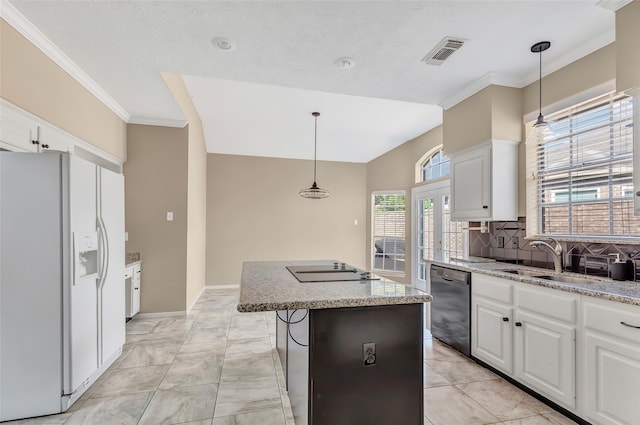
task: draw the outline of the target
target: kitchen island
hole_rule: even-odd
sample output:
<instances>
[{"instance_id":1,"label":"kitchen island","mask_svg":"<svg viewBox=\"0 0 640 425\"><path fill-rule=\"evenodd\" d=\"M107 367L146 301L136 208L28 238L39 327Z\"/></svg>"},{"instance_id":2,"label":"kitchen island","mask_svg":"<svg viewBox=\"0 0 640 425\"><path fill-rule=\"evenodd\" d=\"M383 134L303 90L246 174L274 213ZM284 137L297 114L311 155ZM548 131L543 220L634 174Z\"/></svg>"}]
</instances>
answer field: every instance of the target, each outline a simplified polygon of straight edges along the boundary
<instances>
[{"instance_id":1,"label":"kitchen island","mask_svg":"<svg viewBox=\"0 0 640 425\"><path fill-rule=\"evenodd\" d=\"M365 273L362 279L351 281L330 281L332 272L327 273L327 281L300 282L286 266L314 266L330 268L336 261L290 261L286 262L248 262L244 264L238 306L240 312L274 311L277 316L277 346L285 374L289 396L297 424L321 425L402 423L408 425L423 425L423 303L431 301L431 295L405 285Z\"/></svg>"}]
</instances>

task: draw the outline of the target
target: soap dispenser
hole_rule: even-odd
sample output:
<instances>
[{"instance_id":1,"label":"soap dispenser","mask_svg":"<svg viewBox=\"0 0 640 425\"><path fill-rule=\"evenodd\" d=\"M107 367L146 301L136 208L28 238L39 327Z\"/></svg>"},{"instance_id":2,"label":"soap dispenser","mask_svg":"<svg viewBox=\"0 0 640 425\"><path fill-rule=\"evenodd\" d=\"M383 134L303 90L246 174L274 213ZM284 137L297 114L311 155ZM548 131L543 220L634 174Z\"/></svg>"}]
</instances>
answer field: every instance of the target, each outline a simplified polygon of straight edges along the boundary
<instances>
[{"instance_id":1,"label":"soap dispenser","mask_svg":"<svg viewBox=\"0 0 640 425\"><path fill-rule=\"evenodd\" d=\"M627 279L627 262L620 260L620 253L615 254L609 254L617 256L614 262L610 264L610 275L612 279L621 281Z\"/></svg>"}]
</instances>

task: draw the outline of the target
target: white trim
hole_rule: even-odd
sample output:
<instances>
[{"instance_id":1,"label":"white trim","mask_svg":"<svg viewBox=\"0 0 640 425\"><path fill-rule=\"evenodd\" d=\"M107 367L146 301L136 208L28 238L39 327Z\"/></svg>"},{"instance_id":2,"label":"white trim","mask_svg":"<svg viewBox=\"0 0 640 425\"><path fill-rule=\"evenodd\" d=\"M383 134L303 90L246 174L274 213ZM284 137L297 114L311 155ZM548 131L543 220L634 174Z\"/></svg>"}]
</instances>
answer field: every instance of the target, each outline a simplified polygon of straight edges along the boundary
<instances>
[{"instance_id":1,"label":"white trim","mask_svg":"<svg viewBox=\"0 0 640 425\"><path fill-rule=\"evenodd\" d=\"M521 88L527 85L525 79L510 76L493 72L489 72L477 80L466 86L462 90L440 103L441 107L446 110L452 107L491 85L497 85L516 88Z\"/></svg>"},{"instance_id":2,"label":"white trim","mask_svg":"<svg viewBox=\"0 0 640 425\"><path fill-rule=\"evenodd\" d=\"M547 115L554 114L560 111L607 94L615 92L616 80L611 80L596 86L552 104L542 108L543 115ZM539 111L535 110L524 115L523 120L524 123L530 123L536 120L539 113Z\"/></svg>"},{"instance_id":3,"label":"white trim","mask_svg":"<svg viewBox=\"0 0 640 425\"><path fill-rule=\"evenodd\" d=\"M23 36L32 43L46 55L99 100L107 107L127 123L131 115L117 102L85 72L38 29L10 3L6 0L0 0L0 16Z\"/></svg>"},{"instance_id":4,"label":"white trim","mask_svg":"<svg viewBox=\"0 0 640 425\"><path fill-rule=\"evenodd\" d=\"M188 306L186 310L187 314L189 314L193 308L194 306L199 300L201 296L204 292L205 291L205 287L204 285L201 289L201 290L192 303Z\"/></svg>"},{"instance_id":5,"label":"white trim","mask_svg":"<svg viewBox=\"0 0 640 425\"><path fill-rule=\"evenodd\" d=\"M205 285L205 289L239 289L240 285L236 284L224 285L219 285L212 284L208 285Z\"/></svg>"},{"instance_id":6,"label":"white trim","mask_svg":"<svg viewBox=\"0 0 640 425\"><path fill-rule=\"evenodd\" d=\"M166 119L158 119L146 117L134 116L130 116L128 123L131 124L139 124L144 125L159 126L180 128L184 128L188 123L186 120Z\"/></svg>"},{"instance_id":7,"label":"white trim","mask_svg":"<svg viewBox=\"0 0 640 425\"><path fill-rule=\"evenodd\" d=\"M608 10L614 11L614 12L620 9L628 4L632 2L632 0L600 0L596 2L596 6L598 6Z\"/></svg>"},{"instance_id":8,"label":"white trim","mask_svg":"<svg viewBox=\"0 0 640 425\"><path fill-rule=\"evenodd\" d=\"M510 76L493 72L487 73L484 76L468 85L457 93L440 103L441 107L446 110L465 100L490 85L497 85L518 88L522 88L534 82L539 79L539 71L537 67L529 73L520 77ZM610 44L615 41L615 28L608 31L604 32L564 54L560 57L544 66L543 73L544 77L588 55Z\"/></svg>"},{"instance_id":9,"label":"white trim","mask_svg":"<svg viewBox=\"0 0 640 425\"><path fill-rule=\"evenodd\" d=\"M170 312L148 313L139 313L134 316L134 318L143 319L157 318L168 317L183 316L187 315L187 311L172 311L174 312Z\"/></svg>"}]
</instances>

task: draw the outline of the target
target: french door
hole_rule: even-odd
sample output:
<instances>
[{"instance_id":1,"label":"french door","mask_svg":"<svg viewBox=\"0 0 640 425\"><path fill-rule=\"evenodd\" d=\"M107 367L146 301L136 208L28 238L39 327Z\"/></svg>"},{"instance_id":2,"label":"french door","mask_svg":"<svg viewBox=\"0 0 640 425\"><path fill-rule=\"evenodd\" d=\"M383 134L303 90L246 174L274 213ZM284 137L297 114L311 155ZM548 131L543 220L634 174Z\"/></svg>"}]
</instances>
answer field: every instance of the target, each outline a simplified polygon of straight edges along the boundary
<instances>
[{"instance_id":1,"label":"french door","mask_svg":"<svg viewBox=\"0 0 640 425\"><path fill-rule=\"evenodd\" d=\"M467 222L451 222L450 205L450 183L449 179L416 187L412 189L412 273L412 282L415 287L428 292L430 291L428 276L429 270L426 264L430 261L447 261L453 257L460 257L466 255L468 251L467 233L464 229L469 226ZM429 315L427 314L427 326L429 323Z\"/></svg>"}]
</instances>

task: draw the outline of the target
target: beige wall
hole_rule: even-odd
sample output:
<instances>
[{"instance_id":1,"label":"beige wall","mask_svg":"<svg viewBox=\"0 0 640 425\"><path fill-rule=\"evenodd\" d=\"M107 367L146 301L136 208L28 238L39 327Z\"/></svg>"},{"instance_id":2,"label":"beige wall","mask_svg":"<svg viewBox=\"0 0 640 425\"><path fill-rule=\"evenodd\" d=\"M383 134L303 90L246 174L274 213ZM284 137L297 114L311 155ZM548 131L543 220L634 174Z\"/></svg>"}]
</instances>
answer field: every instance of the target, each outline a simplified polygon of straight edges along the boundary
<instances>
[{"instance_id":1,"label":"beige wall","mask_svg":"<svg viewBox=\"0 0 640 425\"><path fill-rule=\"evenodd\" d=\"M460 151L491 139L520 141L522 133L522 89L491 85L443 112L443 124L444 150L447 155Z\"/></svg>"},{"instance_id":2,"label":"beige wall","mask_svg":"<svg viewBox=\"0 0 640 425\"><path fill-rule=\"evenodd\" d=\"M202 123L199 115L180 75L174 74L162 74L165 81L189 122L188 129L188 165L187 188L187 246L186 294L187 308L191 307L205 286L206 259L206 214L207 156Z\"/></svg>"},{"instance_id":3,"label":"beige wall","mask_svg":"<svg viewBox=\"0 0 640 425\"><path fill-rule=\"evenodd\" d=\"M143 272L141 294L141 313L186 311L187 241L188 129L139 125L128 125L128 161L124 164L125 186L125 228L130 237L126 245L126 252L142 252ZM170 222L165 219L168 211L174 212L174 221Z\"/></svg>"},{"instance_id":4,"label":"beige wall","mask_svg":"<svg viewBox=\"0 0 640 425\"><path fill-rule=\"evenodd\" d=\"M299 189L311 186L313 174L313 161L214 154L207 154L207 285L239 284L243 261L338 259L360 267L365 266L366 213L366 164L318 161L318 185L331 191L330 197L322 200L303 199L298 195Z\"/></svg>"},{"instance_id":5,"label":"beige wall","mask_svg":"<svg viewBox=\"0 0 640 425\"><path fill-rule=\"evenodd\" d=\"M5 21L0 18L0 96L18 106L122 160L126 160L126 124L106 106Z\"/></svg>"},{"instance_id":6,"label":"beige wall","mask_svg":"<svg viewBox=\"0 0 640 425\"><path fill-rule=\"evenodd\" d=\"M415 164L430 150L443 143L443 128L440 126L416 138L411 140L371 161L367 165L366 211L367 223L367 232L365 250L367 268L371 269L371 196L374 191L397 190L405 190L407 198L407 208L412 205L410 201L411 187L415 186ZM412 224L410 218L410 210L407 210L406 217L405 233L406 237L405 246L405 260L406 274L404 278L392 277L395 281L410 282L411 254L410 237L412 230Z\"/></svg>"},{"instance_id":7,"label":"beige wall","mask_svg":"<svg viewBox=\"0 0 640 425\"><path fill-rule=\"evenodd\" d=\"M470 97L448 109L443 112L443 128L444 150L447 155L464 149L487 140L491 139L492 129L491 109L492 105L493 86L489 86Z\"/></svg>"},{"instance_id":8,"label":"beige wall","mask_svg":"<svg viewBox=\"0 0 640 425\"><path fill-rule=\"evenodd\" d=\"M589 91L596 87L616 79L616 51L614 42L544 77L542 81L542 100L543 114L547 106L562 103L568 99L581 93ZM523 88L523 114L535 113L536 117L539 109L539 82L535 82Z\"/></svg>"},{"instance_id":9,"label":"beige wall","mask_svg":"<svg viewBox=\"0 0 640 425\"><path fill-rule=\"evenodd\" d=\"M617 53L616 60L616 85L617 91L634 91L637 96L640 86L640 0L635 0L616 12L616 49Z\"/></svg>"}]
</instances>

